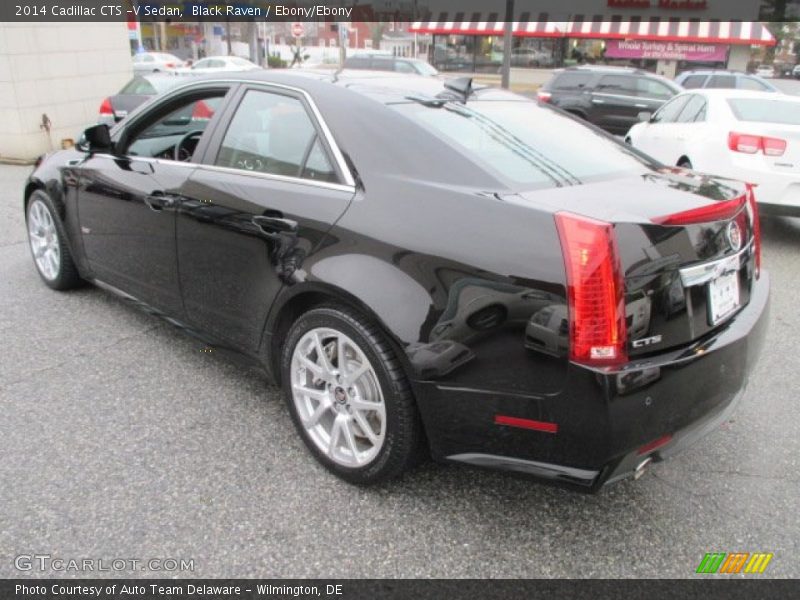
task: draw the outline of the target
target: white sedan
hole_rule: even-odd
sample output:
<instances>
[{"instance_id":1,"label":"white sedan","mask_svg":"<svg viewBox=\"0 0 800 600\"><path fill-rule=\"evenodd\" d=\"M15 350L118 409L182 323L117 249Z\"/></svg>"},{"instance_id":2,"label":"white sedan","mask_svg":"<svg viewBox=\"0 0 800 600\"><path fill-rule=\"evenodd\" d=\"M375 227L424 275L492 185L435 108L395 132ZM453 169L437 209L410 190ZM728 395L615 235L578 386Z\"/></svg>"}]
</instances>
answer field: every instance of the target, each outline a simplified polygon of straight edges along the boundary
<instances>
[{"instance_id":1,"label":"white sedan","mask_svg":"<svg viewBox=\"0 0 800 600\"><path fill-rule=\"evenodd\" d=\"M256 70L260 70L262 68L247 59L235 56L212 56L198 60L190 67L177 70L181 73L192 73L197 74L223 72L236 72Z\"/></svg>"},{"instance_id":2,"label":"white sedan","mask_svg":"<svg viewBox=\"0 0 800 600\"><path fill-rule=\"evenodd\" d=\"M764 214L800 216L800 97L772 93L730 89L698 89L680 94L665 104L654 114L640 113L640 122L631 128L625 138L627 143L667 165L676 165L720 176L743 180L757 185L755 194Z\"/></svg>"}]
</instances>

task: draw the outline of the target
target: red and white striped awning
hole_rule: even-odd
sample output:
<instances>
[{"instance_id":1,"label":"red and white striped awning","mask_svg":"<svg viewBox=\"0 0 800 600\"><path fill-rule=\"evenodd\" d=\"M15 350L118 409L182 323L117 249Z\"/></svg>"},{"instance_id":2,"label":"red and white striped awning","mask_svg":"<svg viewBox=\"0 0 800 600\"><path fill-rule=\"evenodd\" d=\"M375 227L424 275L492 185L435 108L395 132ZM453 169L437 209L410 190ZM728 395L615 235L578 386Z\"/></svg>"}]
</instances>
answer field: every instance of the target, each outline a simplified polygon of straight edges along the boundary
<instances>
[{"instance_id":1,"label":"red and white striped awning","mask_svg":"<svg viewBox=\"0 0 800 600\"><path fill-rule=\"evenodd\" d=\"M505 30L505 22L499 19L499 13L491 13L487 15L480 13L473 13L469 15L458 13L452 15L453 20L446 20L451 16L445 13L440 15L441 21L419 22L414 22L408 31L422 33L464 35L503 35ZM545 20L541 21L530 21L526 19L513 22L512 27L513 35L519 37L564 37L564 31L567 23L554 22ZM527 15L522 14L523 19Z\"/></svg>"},{"instance_id":2,"label":"red and white striped awning","mask_svg":"<svg viewBox=\"0 0 800 600\"><path fill-rule=\"evenodd\" d=\"M621 20L609 21L597 16L594 20L574 20L569 23L565 31L566 37L576 38L629 39L674 42L684 42L773 46L776 42L771 33L761 22L702 21L632 20Z\"/></svg>"},{"instance_id":3,"label":"red and white striped awning","mask_svg":"<svg viewBox=\"0 0 800 600\"><path fill-rule=\"evenodd\" d=\"M760 22L692 21L682 21L651 19L645 20L633 18L626 20L596 17L590 20L575 19L568 22L558 22L545 20L533 21L524 20L513 22L512 30L515 37L554 37L612 39L633 39L659 41L773 46L776 42L769 30ZM442 13L439 21L415 22L408 30L412 32L450 35L503 35L506 23L498 20L498 13L487 14L474 13L466 19L464 13L455 13L452 20L447 20L450 15Z\"/></svg>"}]
</instances>

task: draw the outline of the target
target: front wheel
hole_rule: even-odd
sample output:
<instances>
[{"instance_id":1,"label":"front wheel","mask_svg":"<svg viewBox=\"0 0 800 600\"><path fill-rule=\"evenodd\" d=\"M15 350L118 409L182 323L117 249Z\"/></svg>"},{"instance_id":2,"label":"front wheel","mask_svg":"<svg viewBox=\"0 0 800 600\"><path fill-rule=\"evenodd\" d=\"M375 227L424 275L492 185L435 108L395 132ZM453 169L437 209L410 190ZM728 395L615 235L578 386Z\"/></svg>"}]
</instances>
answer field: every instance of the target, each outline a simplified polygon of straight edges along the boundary
<instances>
[{"instance_id":1,"label":"front wheel","mask_svg":"<svg viewBox=\"0 0 800 600\"><path fill-rule=\"evenodd\" d=\"M422 430L410 387L398 359L379 328L360 314L344 307L327 306L314 309L302 315L291 327L282 353L281 370L285 398L297 430L316 459L330 471L351 483L366 484L378 483L398 475L413 464L422 443Z\"/></svg>"},{"instance_id":2,"label":"front wheel","mask_svg":"<svg viewBox=\"0 0 800 600\"><path fill-rule=\"evenodd\" d=\"M26 215L29 243L37 270L44 283L54 290L65 290L80 286L81 280L78 271L72 259L63 227L58 217L53 203L49 196L42 191L36 191L31 195L28 205Z\"/></svg>"},{"instance_id":3,"label":"front wheel","mask_svg":"<svg viewBox=\"0 0 800 600\"><path fill-rule=\"evenodd\" d=\"M691 161L687 158L683 158L678 162L677 166L683 168L691 170L693 167Z\"/></svg>"}]
</instances>

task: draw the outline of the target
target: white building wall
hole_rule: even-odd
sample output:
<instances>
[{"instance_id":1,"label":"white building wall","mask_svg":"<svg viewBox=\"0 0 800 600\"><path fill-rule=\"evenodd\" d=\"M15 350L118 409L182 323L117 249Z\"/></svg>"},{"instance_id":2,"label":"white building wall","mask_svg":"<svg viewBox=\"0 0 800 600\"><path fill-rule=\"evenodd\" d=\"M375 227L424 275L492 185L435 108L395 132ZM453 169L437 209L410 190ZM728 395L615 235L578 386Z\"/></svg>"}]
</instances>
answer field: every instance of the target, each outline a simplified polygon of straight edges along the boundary
<instances>
[{"instance_id":1,"label":"white building wall","mask_svg":"<svg viewBox=\"0 0 800 600\"><path fill-rule=\"evenodd\" d=\"M62 139L70 138L76 141L84 128L96 122L100 104L104 98L117 92L133 76L126 23L18 23L0 22L0 160L30 160L49 150L60 148ZM43 113L47 115L52 125L50 135L41 127Z\"/></svg>"}]
</instances>

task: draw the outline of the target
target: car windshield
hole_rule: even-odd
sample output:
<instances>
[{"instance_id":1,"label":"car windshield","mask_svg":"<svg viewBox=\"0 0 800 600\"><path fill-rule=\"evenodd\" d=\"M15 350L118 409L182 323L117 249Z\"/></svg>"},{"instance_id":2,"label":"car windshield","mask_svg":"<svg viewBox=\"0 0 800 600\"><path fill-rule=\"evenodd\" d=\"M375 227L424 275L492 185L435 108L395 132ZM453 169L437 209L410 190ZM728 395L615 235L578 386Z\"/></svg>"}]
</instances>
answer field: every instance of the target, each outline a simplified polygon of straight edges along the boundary
<instances>
[{"instance_id":1,"label":"car windshield","mask_svg":"<svg viewBox=\"0 0 800 600\"><path fill-rule=\"evenodd\" d=\"M453 103L438 107L422 103L405 103L391 105L396 109L467 155L513 187L527 189L580 184L592 180L611 178L628 173L640 172L647 163L632 151L603 133L589 128L576 120L530 102L512 101L475 101L465 105Z\"/></svg>"},{"instance_id":2,"label":"car windshield","mask_svg":"<svg viewBox=\"0 0 800 600\"><path fill-rule=\"evenodd\" d=\"M737 119L741 121L758 122L792 125L800 125L800 102L773 99L751 98L737 98L735 99L728 99L728 103Z\"/></svg>"}]
</instances>

